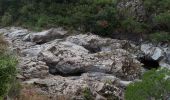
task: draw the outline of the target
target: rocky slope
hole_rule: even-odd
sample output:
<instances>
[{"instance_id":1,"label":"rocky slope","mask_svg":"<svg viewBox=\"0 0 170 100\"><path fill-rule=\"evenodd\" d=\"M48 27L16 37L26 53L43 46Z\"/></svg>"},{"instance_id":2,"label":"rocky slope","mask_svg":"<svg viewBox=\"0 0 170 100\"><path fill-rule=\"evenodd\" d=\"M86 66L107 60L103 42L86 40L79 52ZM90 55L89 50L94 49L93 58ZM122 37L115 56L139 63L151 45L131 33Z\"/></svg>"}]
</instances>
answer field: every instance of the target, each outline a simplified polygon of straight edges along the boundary
<instances>
[{"instance_id":1,"label":"rocky slope","mask_svg":"<svg viewBox=\"0 0 170 100\"><path fill-rule=\"evenodd\" d=\"M124 90L127 85L140 77L142 73L144 68L142 66L156 64L166 67L169 67L169 46L167 45L154 46L154 45L146 43L141 45L142 46L137 46L130 41L113 39L109 38L104 38L94 35L90 33L84 34L71 34L67 31L61 28L58 28L47 30L40 32L32 32L21 28L15 27L7 28L0 29L0 33L4 33L5 37L9 41L11 50L18 55L19 63L18 67L19 73L17 78L21 79L24 84L33 84L38 87L41 92L54 98L60 95L65 95L70 97L69 100L75 99L76 100L84 100L84 91L87 87L95 100L106 100L109 98L112 100L117 98L120 99L124 99Z\"/></svg>"}]
</instances>

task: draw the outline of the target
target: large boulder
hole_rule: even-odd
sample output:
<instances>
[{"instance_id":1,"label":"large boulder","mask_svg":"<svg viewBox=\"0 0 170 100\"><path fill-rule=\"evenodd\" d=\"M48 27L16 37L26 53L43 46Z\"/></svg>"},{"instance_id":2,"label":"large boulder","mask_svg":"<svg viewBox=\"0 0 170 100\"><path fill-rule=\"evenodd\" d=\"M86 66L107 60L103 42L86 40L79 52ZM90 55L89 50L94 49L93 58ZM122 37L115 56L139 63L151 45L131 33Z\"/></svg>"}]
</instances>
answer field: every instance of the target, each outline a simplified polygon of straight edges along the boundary
<instances>
[{"instance_id":1,"label":"large boulder","mask_svg":"<svg viewBox=\"0 0 170 100\"><path fill-rule=\"evenodd\" d=\"M82 44L81 41L76 43L75 45L75 41L68 40L71 42L65 41L67 42L60 41L56 41L52 42L50 46L43 50L38 57L39 60L46 62L49 67L52 74L56 74L67 75L83 73L88 72L97 72L110 73L124 79L133 79L139 76L140 72L141 63L135 59L134 55L123 49L121 49L123 44L123 43L116 42L114 43L109 41L117 41L108 39L108 43L107 40L106 40L102 42L96 42L96 46L101 46L101 49L103 44L105 44L104 46L106 46L106 44L111 45L113 46L112 49L103 50L96 52L91 52L90 53L88 49L84 49L88 46L91 46L91 47L88 48L92 48L92 45L95 42L87 42L87 45L84 41L85 44ZM95 35L90 35L95 38ZM78 37L82 35L78 35L77 37Z\"/></svg>"},{"instance_id":2,"label":"large boulder","mask_svg":"<svg viewBox=\"0 0 170 100\"><path fill-rule=\"evenodd\" d=\"M153 46L155 45L149 44L142 44L141 46L141 50L145 55L148 59L156 60L160 60L164 55L164 53L162 49L158 47Z\"/></svg>"},{"instance_id":3,"label":"large boulder","mask_svg":"<svg viewBox=\"0 0 170 100\"><path fill-rule=\"evenodd\" d=\"M68 36L66 39L66 41L68 41L78 45L82 46L87 49L92 53L94 53L102 51L111 51L117 49L125 49L129 51L130 49L131 51L135 50L133 51L137 50L136 46L128 41L124 40L113 39L109 38L103 38L96 35L90 34L80 34L78 35L72 36Z\"/></svg>"},{"instance_id":4,"label":"large boulder","mask_svg":"<svg viewBox=\"0 0 170 100\"><path fill-rule=\"evenodd\" d=\"M39 44L48 42L55 39L60 38L64 38L66 36L67 32L68 31L66 31L61 28L55 28L41 32L35 33L31 33L26 36L25 36L24 40L26 40L34 42Z\"/></svg>"}]
</instances>

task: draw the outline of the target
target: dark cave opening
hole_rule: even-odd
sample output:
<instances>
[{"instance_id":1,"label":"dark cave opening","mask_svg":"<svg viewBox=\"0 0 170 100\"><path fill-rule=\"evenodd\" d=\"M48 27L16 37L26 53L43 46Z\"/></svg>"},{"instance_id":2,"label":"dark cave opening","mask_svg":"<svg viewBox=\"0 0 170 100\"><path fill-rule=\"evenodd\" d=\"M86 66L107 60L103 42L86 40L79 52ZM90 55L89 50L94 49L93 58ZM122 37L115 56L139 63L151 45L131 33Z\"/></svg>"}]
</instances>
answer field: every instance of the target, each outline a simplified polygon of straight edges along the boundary
<instances>
[{"instance_id":1,"label":"dark cave opening","mask_svg":"<svg viewBox=\"0 0 170 100\"><path fill-rule=\"evenodd\" d=\"M90 51L89 52L93 54L94 53L100 52L101 50L101 48L96 46L82 46L86 49Z\"/></svg>"},{"instance_id":2,"label":"dark cave opening","mask_svg":"<svg viewBox=\"0 0 170 100\"><path fill-rule=\"evenodd\" d=\"M147 69L150 69L157 68L155 69L159 68L159 62L156 60L148 59L144 58L140 58L140 62L144 64L143 67Z\"/></svg>"}]
</instances>

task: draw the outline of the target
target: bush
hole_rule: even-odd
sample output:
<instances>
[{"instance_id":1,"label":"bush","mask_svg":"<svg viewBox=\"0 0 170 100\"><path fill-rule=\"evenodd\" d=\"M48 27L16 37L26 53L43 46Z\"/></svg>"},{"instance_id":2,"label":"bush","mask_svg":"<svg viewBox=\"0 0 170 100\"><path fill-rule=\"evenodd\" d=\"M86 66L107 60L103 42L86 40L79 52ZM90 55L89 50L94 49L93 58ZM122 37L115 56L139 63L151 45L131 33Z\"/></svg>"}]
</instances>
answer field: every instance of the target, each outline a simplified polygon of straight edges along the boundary
<instances>
[{"instance_id":1,"label":"bush","mask_svg":"<svg viewBox=\"0 0 170 100\"><path fill-rule=\"evenodd\" d=\"M164 12L166 13L161 13L155 16L153 20L153 23L156 25L154 26L158 26L158 29L162 30L166 30L170 32L170 12Z\"/></svg>"},{"instance_id":2,"label":"bush","mask_svg":"<svg viewBox=\"0 0 170 100\"><path fill-rule=\"evenodd\" d=\"M84 88L83 93L84 100L94 100L93 96L89 88L85 87L87 88Z\"/></svg>"},{"instance_id":3,"label":"bush","mask_svg":"<svg viewBox=\"0 0 170 100\"><path fill-rule=\"evenodd\" d=\"M157 14L162 13L169 10L170 8L169 4L170 6L170 1L168 0L144 0L144 6L146 10L148 13L149 14Z\"/></svg>"},{"instance_id":4,"label":"bush","mask_svg":"<svg viewBox=\"0 0 170 100\"><path fill-rule=\"evenodd\" d=\"M157 32L150 35L150 37L151 41L156 42L165 42L170 41L170 34L167 32Z\"/></svg>"},{"instance_id":5,"label":"bush","mask_svg":"<svg viewBox=\"0 0 170 100\"><path fill-rule=\"evenodd\" d=\"M166 69L167 68L163 68L161 69L157 69L159 70L154 69L147 72L143 75L142 80L143 81L136 82L132 84L130 84L127 88L125 95L126 100L136 100L138 97L138 100L168 100L166 99L170 98L170 70Z\"/></svg>"},{"instance_id":6,"label":"bush","mask_svg":"<svg viewBox=\"0 0 170 100\"><path fill-rule=\"evenodd\" d=\"M17 63L16 59L6 52L4 51L7 50L1 47L6 47L6 43L3 39L1 35L0 37L0 100L2 100L4 96L6 96L11 86L11 84L13 81L14 78L15 80L16 72L16 68L15 68Z\"/></svg>"},{"instance_id":7,"label":"bush","mask_svg":"<svg viewBox=\"0 0 170 100\"><path fill-rule=\"evenodd\" d=\"M2 16L1 20L1 24L4 26L6 26L10 25L13 21L12 15L10 13L6 13Z\"/></svg>"},{"instance_id":8,"label":"bush","mask_svg":"<svg viewBox=\"0 0 170 100\"><path fill-rule=\"evenodd\" d=\"M133 33L145 33L147 29L148 26L144 23L140 22L137 21L131 18L128 18L126 19L121 22L121 27L123 31L124 29L124 32Z\"/></svg>"}]
</instances>

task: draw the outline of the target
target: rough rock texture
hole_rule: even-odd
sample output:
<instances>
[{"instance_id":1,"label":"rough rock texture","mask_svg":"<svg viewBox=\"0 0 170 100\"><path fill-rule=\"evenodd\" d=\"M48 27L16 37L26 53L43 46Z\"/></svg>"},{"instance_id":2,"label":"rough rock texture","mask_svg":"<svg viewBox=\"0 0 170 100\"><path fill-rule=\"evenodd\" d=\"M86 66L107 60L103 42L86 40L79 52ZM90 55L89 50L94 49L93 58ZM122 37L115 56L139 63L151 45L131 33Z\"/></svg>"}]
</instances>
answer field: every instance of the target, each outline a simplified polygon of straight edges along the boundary
<instances>
[{"instance_id":1,"label":"rough rock texture","mask_svg":"<svg viewBox=\"0 0 170 100\"><path fill-rule=\"evenodd\" d=\"M141 0L120 0L118 4L118 8L121 14L122 14L127 17L129 16L133 16L131 17L137 18L135 19L141 22L145 20L146 20L146 12L143 6L143 1Z\"/></svg>"},{"instance_id":2,"label":"rough rock texture","mask_svg":"<svg viewBox=\"0 0 170 100\"><path fill-rule=\"evenodd\" d=\"M70 34L61 28L46 30L42 32L34 33L36 32L30 32L25 29L14 27L8 28L0 29L0 32L5 35L10 44L10 48L13 52L17 54L19 61L18 69L19 69L20 74L16 77L23 80L23 83L34 84L40 88L40 89L53 97L60 95L71 95L70 98L73 97L73 99L83 100L83 90L88 87L95 100L105 100L109 97L123 99L124 88L132 81L139 77L141 73L141 63L135 58L137 58L136 54L137 48L134 44L128 41L106 38L102 38L96 35L88 34L83 34L67 36Z\"/></svg>"},{"instance_id":3,"label":"rough rock texture","mask_svg":"<svg viewBox=\"0 0 170 100\"><path fill-rule=\"evenodd\" d=\"M25 36L24 40L27 41L31 41L37 43L41 43L39 44L44 43L50 41L57 38L64 38L66 36L67 32L68 31L66 31L61 28L56 28L48 30L41 32L35 33L31 33L26 36Z\"/></svg>"},{"instance_id":4,"label":"rough rock texture","mask_svg":"<svg viewBox=\"0 0 170 100\"><path fill-rule=\"evenodd\" d=\"M158 62L160 67L165 67L170 68L170 46L167 44L166 46L162 46L158 44L157 46L154 45L150 43L145 43L147 44L142 44L141 47L141 51L143 52L144 56L145 59L149 60L153 60Z\"/></svg>"}]
</instances>

